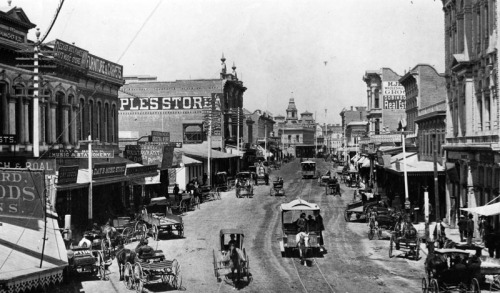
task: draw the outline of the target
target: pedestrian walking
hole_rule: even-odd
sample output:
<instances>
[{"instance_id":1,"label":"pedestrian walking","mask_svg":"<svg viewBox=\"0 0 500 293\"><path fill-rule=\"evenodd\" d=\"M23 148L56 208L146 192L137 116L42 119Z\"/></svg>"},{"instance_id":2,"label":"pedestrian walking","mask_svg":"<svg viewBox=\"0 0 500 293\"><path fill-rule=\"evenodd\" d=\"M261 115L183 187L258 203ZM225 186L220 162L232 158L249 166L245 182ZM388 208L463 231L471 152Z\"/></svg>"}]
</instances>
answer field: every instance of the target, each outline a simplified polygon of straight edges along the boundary
<instances>
[{"instance_id":1,"label":"pedestrian walking","mask_svg":"<svg viewBox=\"0 0 500 293\"><path fill-rule=\"evenodd\" d=\"M321 249L325 250L324 247L324 242L322 233L325 229L322 216L321 215L319 210L314 212L316 223L315 223L317 228L319 232L318 232L320 237L319 240L319 242Z\"/></svg>"},{"instance_id":2,"label":"pedestrian walking","mask_svg":"<svg viewBox=\"0 0 500 293\"><path fill-rule=\"evenodd\" d=\"M467 220L466 220L464 215L460 215L460 217L458 223L459 230L461 242L465 242L464 237L467 237Z\"/></svg>"},{"instance_id":3,"label":"pedestrian walking","mask_svg":"<svg viewBox=\"0 0 500 293\"><path fill-rule=\"evenodd\" d=\"M174 198L176 201L180 201L179 196L179 192L180 190L178 184L175 184L173 190Z\"/></svg>"},{"instance_id":4,"label":"pedestrian walking","mask_svg":"<svg viewBox=\"0 0 500 293\"><path fill-rule=\"evenodd\" d=\"M207 173L204 173L202 178L203 182L204 187L205 186L207 182L208 178L208 177Z\"/></svg>"},{"instance_id":5,"label":"pedestrian walking","mask_svg":"<svg viewBox=\"0 0 500 293\"><path fill-rule=\"evenodd\" d=\"M474 232L474 226L473 215L471 214L469 214L468 217L469 218L467 222L467 245L472 245L472 240Z\"/></svg>"}]
</instances>

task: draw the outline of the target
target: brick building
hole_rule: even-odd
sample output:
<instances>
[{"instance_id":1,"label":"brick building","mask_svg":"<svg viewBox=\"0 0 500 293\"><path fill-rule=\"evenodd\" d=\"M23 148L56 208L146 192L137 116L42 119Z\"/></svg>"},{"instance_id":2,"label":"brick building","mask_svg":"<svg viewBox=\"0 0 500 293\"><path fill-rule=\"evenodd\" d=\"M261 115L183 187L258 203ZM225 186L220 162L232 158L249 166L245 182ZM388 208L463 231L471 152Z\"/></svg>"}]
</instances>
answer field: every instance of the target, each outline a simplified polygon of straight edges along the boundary
<instances>
[{"instance_id":1,"label":"brick building","mask_svg":"<svg viewBox=\"0 0 500 293\"><path fill-rule=\"evenodd\" d=\"M447 113L446 138L445 150L447 163L455 164L456 176L452 175L453 171L448 172L450 181L447 187L447 198L450 204L447 208L447 217L459 214L462 207L474 207L483 206L498 196L500 186L500 152L500 134L498 88L498 13L496 1L462 0L458 1L444 0L443 5L445 24L445 68L447 91L446 109ZM496 229L500 226L499 216L494 216L491 222Z\"/></svg>"},{"instance_id":2,"label":"brick building","mask_svg":"<svg viewBox=\"0 0 500 293\"><path fill-rule=\"evenodd\" d=\"M269 143L274 132L274 125L275 123L272 116L269 112L263 111L258 109L251 113L248 109L243 109L243 113L245 117L244 123L243 134L243 142L251 144L258 144L264 141L265 137L267 137Z\"/></svg>"},{"instance_id":3,"label":"brick building","mask_svg":"<svg viewBox=\"0 0 500 293\"><path fill-rule=\"evenodd\" d=\"M405 111L406 107L404 87L399 82L400 76L389 68L382 68L379 70L370 70L366 71L363 80L366 84L367 88L367 118L369 122L369 129L370 135L374 134L377 135L383 132L397 130L400 119L406 116Z\"/></svg>"},{"instance_id":4,"label":"brick building","mask_svg":"<svg viewBox=\"0 0 500 293\"><path fill-rule=\"evenodd\" d=\"M341 125L343 133L343 144L342 151L345 151L347 154L356 152L356 148L351 145L354 143L350 143L351 137L347 132L348 125L354 122L367 122L367 108L363 106L352 106L349 108L344 108L340 113L342 123ZM368 135L368 133L365 134Z\"/></svg>"},{"instance_id":5,"label":"brick building","mask_svg":"<svg viewBox=\"0 0 500 293\"><path fill-rule=\"evenodd\" d=\"M207 113L211 108L212 97L220 98L220 110L213 118L213 146L219 148L223 147L222 141L235 144L237 132L236 114L238 110L242 116L243 96L246 89L243 85L243 82L238 79L235 65L232 73L226 73L225 57L222 57L222 70L218 79L209 79L165 81L142 80L136 77L128 78L129 82L123 86L119 95L120 102L119 113L119 123L123 130L138 132L139 137L147 135L153 130L169 132L171 141L180 141L186 143L200 143L207 140L208 121L206 117ZM243 136L243 125L240 124L240 137Z\"/></svg>"}]
</instances>

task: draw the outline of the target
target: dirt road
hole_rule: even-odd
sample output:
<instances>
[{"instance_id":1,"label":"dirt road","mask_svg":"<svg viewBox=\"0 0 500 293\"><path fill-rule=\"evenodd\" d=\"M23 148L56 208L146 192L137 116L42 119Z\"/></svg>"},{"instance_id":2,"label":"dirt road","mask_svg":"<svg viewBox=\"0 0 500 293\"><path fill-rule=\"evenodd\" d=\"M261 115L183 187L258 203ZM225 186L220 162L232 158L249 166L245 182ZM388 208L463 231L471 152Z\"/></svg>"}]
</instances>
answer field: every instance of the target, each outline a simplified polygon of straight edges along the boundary
<instances>
[{"instance_id":1,"label":"dirt road","mask_svg":"<svg viewBox=\"0 0 500 293\"><path fill-rule=\"evenodd\" d=\"M283 166L281 170L275 171L270 177L281 176L285 181L286 197L269 197L269 186L256 186L254 198L236 198L234 191L222 194L222 200L203 203L199 210L193 211L184 216L185 232L185 239L165 239L157 242L150 240L150 245L165 252L167 259L177 259L181 265L183 285L186 292L234 292L238 290L242 292L419 292L423 268L423 260L415 261L397 257L389 259L388 254L389 239L369 241L367 237L367 224L358 222L344 222L343 213L346 203L352 200L353 190L342 185L342 197L330 195L326 196L324 187L320 187L316 180L308 179L301 179L298 159ZM307 267L300 264L299 259L282 257L278 242L281 236L281 221L279 207L281 203L290 201L298 197L320 205L326 229L324 233L326 253L321 257L311 258ZM237 290L230 280L217 282L213 270L213 250L219 249L219 230L223 228L241 228L245 233L244 247L249 255L252 280L249 284L242 282ZM100 281L90 281L82 283L82 289L88 292L109 292L110 288L117 292L130 292L118 280L118 270L115 262L111 268L110 283L105 285ZM170 290L166 285L146 286L149 292L159 292ZM329 168L326 162L318 160L318 170L324 172Z\"/></svg>"}]
</instances>

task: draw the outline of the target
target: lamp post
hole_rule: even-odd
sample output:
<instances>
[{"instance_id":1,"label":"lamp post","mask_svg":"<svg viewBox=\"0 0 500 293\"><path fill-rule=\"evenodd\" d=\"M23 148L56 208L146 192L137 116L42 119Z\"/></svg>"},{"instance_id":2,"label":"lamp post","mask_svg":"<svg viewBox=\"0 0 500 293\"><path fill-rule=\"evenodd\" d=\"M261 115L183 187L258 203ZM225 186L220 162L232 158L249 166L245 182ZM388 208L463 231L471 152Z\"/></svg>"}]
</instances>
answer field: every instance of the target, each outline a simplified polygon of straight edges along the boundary
<instances>
[{"instance_id":1,"label":"lamp post","mask_svg":"<svg viewBox=\"0 0 500 293\"><path fill-rule=\"evenodd\" d=\"M39 122L40 124L39 117L39 67L38 69L39 63L39 57L38 52L39 54L40 38L40 31L37 27L36 34L37 39L34 46L34 68L33 85L34 89L33 98L33 157L39 157Z\"/></svg>"}]
</instances>

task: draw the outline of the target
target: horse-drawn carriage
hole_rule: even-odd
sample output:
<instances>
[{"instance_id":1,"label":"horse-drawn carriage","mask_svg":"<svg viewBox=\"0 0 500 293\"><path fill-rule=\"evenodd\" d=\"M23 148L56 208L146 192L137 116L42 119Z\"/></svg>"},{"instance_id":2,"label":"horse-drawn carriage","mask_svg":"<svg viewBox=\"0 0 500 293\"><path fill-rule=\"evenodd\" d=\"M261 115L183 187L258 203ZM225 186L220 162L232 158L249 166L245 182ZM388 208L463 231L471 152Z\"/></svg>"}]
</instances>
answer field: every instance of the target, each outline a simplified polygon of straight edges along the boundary
<instances>
[{"instance_id":1,"label":"horse-drawn carriage","mask_svg":"<svg viewBox=\"0 0 500 293\"><path fill-rule=\"evenodd\" d=\"M134 260L133 262L126 262L124 269L124 276L123 281L127 289L134 290L139 293L143 292L144 288L144 285L155 283L160 283L167 284L174 289L180 289L182 284L182 278L180 274L180 265L176 259L172 260L166 260L162 250L156 250L150 254L138 256Z\"/></svg>"},{"instance_id":2,"label":"horse-drawn carriage","mask_svg":"<svg viewBox=\"0 0 500 293\"><path fill-rule=\"evenodd\" d=\"M372 206L377 205L378 202L374 196L373 197L367 198L363 200L354 200L350 203L348 203L344 211L344 218L346 222L348 222L352 220L352 216L355 215L356 219L356 220L368 218L368 211Z\"/></svg>"},{"instance_id":3,"label":"horse-drawn carriage","mask_svg":"<svg viewBox=\"0 0 500 293\"><path fill-rule=\"evenodd\" d=\"M302 176L304 179L309 178L314 178L316 175L316 162L308 160L306 161L301 162L301 166Z\"/></svg>"},{"instance_id":4,"label":"horse-drawn carriage","mask_svg":"<svg viewBox=\"0 0 500 293\"><path fill-rule=\"evenodd\" d=\"M326 184L325 189L325 191L326 195L330 194L334 195L338 195L341 196L340 184L337 178L335 177L331 178L330 178Z\"/></svg>"},{"instance_id":5,"label":"horse-drawn carriage","mask_svg":"<svg viewBox=\"0 0 500 293\"><path fill-rule=\"evenodd\" d=\"M245 195L248 197L252 197L253 195L253 176L256 174L247 171L245 172L241 172L236 175L236 196L237 198L241 197Z\"/></svg>"},{"instance_id":6,"label":"horse-drawn carriage","mask_svg":"<svg viewBox=\"0 0 500 293\"><path fill-rule=\"evenodd\" d=\"M214 180L215 184L214 184L217 189L221 191L226 191L230 188L227 172L216 172Z\"/></svg>"},{"instance_id":7,"label":"horse-drawn carriage","mask_svg":"<svg viewBox=\"0 0 500 293\"><path fill-rule=\"evenodd\" d=\"M481 293L479 282L481 275L481 260L474 255L471 256L467 251L456 249L435 249L434 252L429 254L425 262L426 277L422 278L422 289L423 293L446 292Z\"/></svg>"},{"instance_id":8,"label":"horse-drawn carriage","mask_svg":"<svg viewBox=\"0 0 500 293\"><path fill-rule=\"evenodd\" d=\"M368 218L368 224L369 228L368 237L371 241L376 234L379 240L381 239L383 230L387 230L392 232L395 228L397 224L401 219L401 216L390 209L376 205L377 206L372 206L367 210Z\"/></svg>"},{"instance_id":9,"label":"horse-drawn carriage","mask_svg":"<svg viewBox=\"0 0 500 293\"><path fill-rule=\"evenodd\" d=\"M220 242L220 249L217 250L213 249L213 256L214 274L218 281L221 281L221 275L227 276L230 272L234 284L240 280L242 274L246 279L249 284L251 279L249 263L249 258L243 245L244 235L243 231L239 229L221 229L219 234Z\"/></svg>"},{"instance_id":10,"label":"horse-drawn carriage","mask_svg":"<svg viewBox=\"0 0 500 293\"><path fill-rule=\"evenodd\" d=\"M328 183L332 178L331 177L331 172L329 171L323 175L320 176L319 181L319 185L322 186L326 186Z\"/></svg>"},{"instance_id":11,"label":"horse-drawn carriage","mask_svg":"<svg viewBox=\"0 0 500 293\"><path fill-rule=\"evenodd\" d=\"M67 252L68 258L68 271L81 273L85 272L97 275L102 280L107 280L106 273L112 262L112 255L105 243L104 234L91 231L84 232L84 237L90 241L91 245L84 244L81 246L73 246L71 245Z\"/></svg>"},{"instance_id":12,"label":"horse-drawn carriage","mask_svg":"<svg viewBox=\"0 0 500 293\"><path fill-rule=\"evenodd\" d=\"M415 260L419 260L420 246L420 239L416 230L411 223L404 221L399 221L391 235L390 239L389 252L389 256L391 259L394 255L392 250L399 250L404 252L404 257L411 257Z\"/></svg>"},{"instance_id":13,"label":"horse-drawn carriage","mask_svg":"<svg viewBox=\"0 0 500 293\"><path fill-rule=\"evenodd\" d=\"M296 199L288 203L281 204L280 208L281 212L282 230L282 240L280 240L280 250L286 257L289 251L299 250L300 257L302 258L306 256L310 248L315 253L319 253L320 249L320 242L321 234L317 226L316 227L307 231L301 231L294 220L300 217L302 213L309 214L321 211L318 205L314 203L310 203L301 199Z\"/></svg>"},{"instance_id":14,"label":"horse-drawn carriage","mask_svg":"<svg viewBox=\"0 0 500 293\"><path fill-rule=\"evenodd\" d=\"M284 183L283 178L279 177L275 180L273 180L272 184L273 184L270 188L270 196L282 195L285 196L285 194Z\"/></svg>"},{"instance_id":15,"label":"horse-drawn carriage","mask_svg":"<svg viewBox=\"0 0 500 293\"><path fill-rule=\"evenodd\" d=\"M269 183L269 170L270 170L268 166L264 166L264 163L259 164L261 165L256 166L256 173L254 174L255 178L255 184L258 185L259 185L259 181L263 184L268 185Z\"/></svg>"},{"instance_id":16,"label":"horse-drawn carriage","mask_svg":"<svg viewBox=\"0 0 500 293\"><path fill-rule=\"evenodd\" d=\"M178 237L183 237L184 227L183 220L181 216L176 215L172 214L167 211L167 206L166 202L164 198L154 198L149 205L144 207L141 213L140 218L143 223L147 228L147 234L151 236L154 240L158 240L159 234L163 232L167 233L172 234L175 229Z\"/></svg>"}]
</instances>

